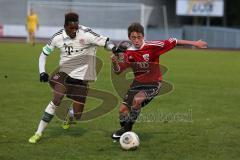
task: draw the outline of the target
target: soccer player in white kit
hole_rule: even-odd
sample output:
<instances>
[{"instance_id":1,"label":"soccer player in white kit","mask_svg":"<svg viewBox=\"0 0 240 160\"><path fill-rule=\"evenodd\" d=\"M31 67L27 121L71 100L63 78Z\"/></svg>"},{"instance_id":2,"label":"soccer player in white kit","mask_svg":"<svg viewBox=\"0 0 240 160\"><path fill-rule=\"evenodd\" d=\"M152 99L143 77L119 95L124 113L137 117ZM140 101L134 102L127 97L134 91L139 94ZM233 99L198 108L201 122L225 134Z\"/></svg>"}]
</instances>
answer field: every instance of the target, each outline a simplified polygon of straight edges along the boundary
<instances>
[{"instance_id":1,"label":"soccer player in white kit","mask_svg":"<svg viewBox=\"0 0 240 160\"><path fill-rule=\"evenodd\" d=\"M61 101L65 95L69 98L73 100L73 104L74 116L77 120L81 118L81 114L83 110L88 90L88 81L92 81L96 80L95 62L96 60L96 46L104 46L106 49L114 51L116 48L113 43L110 42L108 37L105 37L95 33L89 28L79 25L78 14L72 12L65 14L65 19L64 28L59 31L52 36L47 45L44 46L41 54L39 58L39 62L40 82L49 82L53 90L53 98L47 106L38 126L38 128L34 135L29 139L29 143L37 143L42 136L42 134L48 124L54 116L56 108L60 105ZM45 67L47 56L51 54L54 48L59 48L61 53L60 56L59 71L49 78L49 75L45 72Z\"/></svg>"}]
</instances>

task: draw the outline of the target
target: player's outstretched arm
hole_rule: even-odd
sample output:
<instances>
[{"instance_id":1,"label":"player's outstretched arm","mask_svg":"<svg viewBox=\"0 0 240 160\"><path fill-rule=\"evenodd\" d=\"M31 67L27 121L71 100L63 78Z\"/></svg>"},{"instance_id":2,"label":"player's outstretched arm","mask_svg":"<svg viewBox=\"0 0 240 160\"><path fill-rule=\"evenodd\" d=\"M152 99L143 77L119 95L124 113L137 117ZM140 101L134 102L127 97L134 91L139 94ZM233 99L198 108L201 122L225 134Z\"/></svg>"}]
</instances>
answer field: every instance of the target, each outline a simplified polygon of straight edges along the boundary
<instances>
[{"instance_id":1,"label":"player's outstretched arm","mask_svg":"<svg viewBox=\"0 0 240 160\"><path fill-rule=\"evenodd\" d=\"M47 57L44 53L41 53L39 59L39 68L40 78L40 82L48 82L49 75L46 73L45 68L46 61Z\"/></svg>"},{"instance_id":2,"label":"player's outstretched arm","mask_svg":"<svg viewBox=\"0 0 240 160\"><path fill-rule=\"evenodd\" d=\"M189 45L199 48L207 48L207 42L200 40L195 41L185 40L177 40L177 45Z\"/></svg>"}]
</instances>

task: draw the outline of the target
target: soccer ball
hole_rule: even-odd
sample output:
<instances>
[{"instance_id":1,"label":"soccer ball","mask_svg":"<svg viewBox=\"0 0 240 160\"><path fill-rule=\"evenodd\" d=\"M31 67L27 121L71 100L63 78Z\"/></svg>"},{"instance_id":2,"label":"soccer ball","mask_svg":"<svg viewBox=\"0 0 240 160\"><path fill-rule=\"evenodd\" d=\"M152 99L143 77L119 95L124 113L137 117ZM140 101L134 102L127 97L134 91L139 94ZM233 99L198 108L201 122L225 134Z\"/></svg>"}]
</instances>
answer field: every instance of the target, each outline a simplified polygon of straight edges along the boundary
<instances>
[{"instance_id":1,"label":"soccer ball","mask_svg":"<svg viewBox=\"0 0 240 160\"><path fill-rule=\"evenodd\" d=\"M133 132L126 132L121 136L119 141L122 148L122 149L127 150L133 150L137 149L140 144L140 142L139 138L137 134Z\"/></svg>"}]
</instances>

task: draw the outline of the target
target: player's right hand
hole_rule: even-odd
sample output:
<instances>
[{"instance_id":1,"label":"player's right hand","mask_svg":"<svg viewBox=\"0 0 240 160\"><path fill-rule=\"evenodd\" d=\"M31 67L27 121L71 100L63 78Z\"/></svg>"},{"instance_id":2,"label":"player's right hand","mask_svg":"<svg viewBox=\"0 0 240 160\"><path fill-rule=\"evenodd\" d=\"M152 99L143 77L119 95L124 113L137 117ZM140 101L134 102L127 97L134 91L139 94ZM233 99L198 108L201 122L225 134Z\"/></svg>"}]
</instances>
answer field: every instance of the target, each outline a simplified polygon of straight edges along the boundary
<instances>
[{"instance_id":1,"label":"player's right hand","mask_svg":"<svg viewBox=\"0 0 240 160\"><path fill-rule=\"evenodd\" d=\"M119 56L117 55L123 51L119 50L119 48L115 46L112 48L112 51L115 56Z\"/></svg>"},{"instance_id":2,"label":"player's right hand","mask_svg":"<svg viewBox=\"0 0 240 160\"><path fill-rule=\"evenodd\" d=\"M114 55L118 56L119 54L124 52L132 45L131 42L127 41L123 41L119 43L118 46L114 46L112 49L112 51L114 54Z\"/></svg>"},{"instance_id":3,"label":"player's right hand","mask_svg":"<svg viewBox=\"0 0 240 160\"><path fill-rule=\"evenodd\" d=\"M43 72L40 74L40 82L48 82L49 75L47 73Z\"/></svg>"}]
</instances>

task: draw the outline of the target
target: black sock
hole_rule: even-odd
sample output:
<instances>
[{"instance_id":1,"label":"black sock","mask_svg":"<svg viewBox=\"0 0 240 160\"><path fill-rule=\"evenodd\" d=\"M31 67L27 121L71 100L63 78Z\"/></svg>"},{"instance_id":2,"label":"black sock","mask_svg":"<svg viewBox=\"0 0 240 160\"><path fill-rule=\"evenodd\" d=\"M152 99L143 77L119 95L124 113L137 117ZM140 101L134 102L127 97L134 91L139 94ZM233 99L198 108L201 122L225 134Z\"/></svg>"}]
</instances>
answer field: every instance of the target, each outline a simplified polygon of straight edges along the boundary
<instances>
[{"instance_id":1,"label":"black sock","mask_svg":"<svg viewBox=\"0 0 240 160\"><path fill-rule=\"evenodd\" d=\"M133 108L133 106L129 114L128 120L125 124L125 129L129 131L131 131L133 126L139 115L141 111L141 109Z\"/></svg>"},{"instance_id":2,"label":"black sock","mask_svg":"<svg viewBox=\"0 0 240 160\"><path fill-rule=\"evenodd\" d=\"M120 125L121 127L125 126L126 122L128 119L128 114L126 113L119 113L119 119Z\"/></svg>"},{"instance_id":3,"label":"black sock","mask_svg":"<svg viewBox=\"0 0 240 160\"><path fill-rule=\"evenodd\" d=\"M129 114L129 121L133 123L135 123L135 122L137 119L141 111L141 109L135 108L133 106Z\"/></svg>"}]
</instances>

